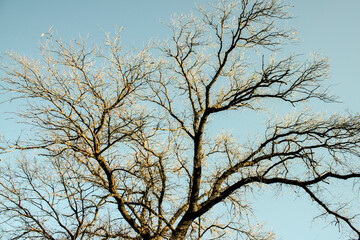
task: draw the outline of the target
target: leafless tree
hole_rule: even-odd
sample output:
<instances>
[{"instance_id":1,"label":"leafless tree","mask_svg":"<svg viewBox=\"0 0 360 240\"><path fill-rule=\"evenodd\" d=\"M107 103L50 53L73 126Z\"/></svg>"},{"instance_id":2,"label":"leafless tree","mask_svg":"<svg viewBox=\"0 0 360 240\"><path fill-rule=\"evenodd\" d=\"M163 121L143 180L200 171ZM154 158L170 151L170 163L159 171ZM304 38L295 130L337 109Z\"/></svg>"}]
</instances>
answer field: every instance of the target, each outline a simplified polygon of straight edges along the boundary
<instances>
[{"instance_id":1,"label":"leafless tree","mask_svg":"<svg viewBox=\"0 0 360 240\"><path fill-rule=\"evenodd\" d=\"M264 230L252 217L250 194L268 186L275 191L284 186L295 189L301 196L306 195L327 215L333 217L335 222L351 230L351 234L360 240L360 228L354 211L347 212L324 197L324 190L331 188L332 181L359 180L360 116L351 114L317 115L311 112L309 102L314 98L328 103L336 100L321 83L327 79L328 62L317 55L302 63L301 56L274 57L283 45L293 39L293 32L279 27L289 17L285 6L277 0L241 0L237 2L221 1L210 8L200 8L197 15L175 17L169 25L172 32L171 39L140 51L126 51L121 47L119 33L112 37L108 34L103 47L89 47L83 39L66 43L50 32L41 46L42 59L37 61L12 53L8 54L13 63L3 66L2 88L12 100L18 99L27 107L17 114L28 124L32 126L31 135L13 142L3 141L4 160L0 174L0 206L2 234L10 239L263 239L274 239L274 235ZM248 139L220 132L210 126L210 120L217 121L215 116L230 111L261 112L273 119L267 122L263 135ZM270 104L283 102L295 106L308 106L306 110L277 119L267 109ZM246 124L233 127L246 128Z\"/></svg>"}]
</instances>

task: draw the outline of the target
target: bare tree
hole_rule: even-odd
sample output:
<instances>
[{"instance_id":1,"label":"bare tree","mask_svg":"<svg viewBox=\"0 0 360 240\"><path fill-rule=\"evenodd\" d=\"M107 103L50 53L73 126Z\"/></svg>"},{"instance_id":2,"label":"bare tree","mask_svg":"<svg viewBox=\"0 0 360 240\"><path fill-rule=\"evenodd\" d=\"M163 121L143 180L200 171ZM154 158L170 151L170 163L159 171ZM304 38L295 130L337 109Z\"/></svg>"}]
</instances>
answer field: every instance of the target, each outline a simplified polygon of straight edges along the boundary
<instances>
[{"instance_id":1,"label":"bare tree","mask_svg":"<svg viewBox=\"0 0 360 240\"><path fill-rule=\"evenodd\" d=\"M331 181L359 180L360 116L351 114L326 116L311 113L308 102L315 98L328 103L336 100L321 84L327 77L328 64L326 59L316 56L302 63L295 54L278 59L273 55L286 43L292 40L292 32L281 28L281 22L289 18L285 6L276 0L241 0L237 2L222 1L210 8L200 8L197 15L175 17L169 26L173 34L170 40L139 51L123 51L119 35L107 36L103 47L88 47L85 40L77 40L67 44L49 32L41 48L42 60L36 61L11 53L12 64L3 67L2 88L14 99L22 99L27 108L17 114L32 127L32 136L10 143L4 141L7 160L2 163L0 186L0 208L2 233L10 239L232 239L274 239L274 235L264 230L253 218L248 195L270 185L274 191L283 186L294 188L301 195L305 193L327 215L333 217L335 222L347 227L360 240L360 230L355 213L347 212L324 197L324 189L331 188ZM265 112L271 118L271 112L266 112L269 103L282 102L295 106L308 106L308 109L282 118L268 121L263 135L252 139L237 138L210 128L210 119L216 120L215 115L231 111Z\"/></svg>"}]
</instances>

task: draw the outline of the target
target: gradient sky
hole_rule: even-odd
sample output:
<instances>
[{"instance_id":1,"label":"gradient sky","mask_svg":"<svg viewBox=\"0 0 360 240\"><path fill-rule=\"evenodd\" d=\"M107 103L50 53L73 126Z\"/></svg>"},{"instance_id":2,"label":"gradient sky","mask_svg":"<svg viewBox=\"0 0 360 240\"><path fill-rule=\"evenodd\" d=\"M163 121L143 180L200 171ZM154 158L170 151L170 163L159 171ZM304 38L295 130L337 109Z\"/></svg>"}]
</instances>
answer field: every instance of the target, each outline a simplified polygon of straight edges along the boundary
<instances>
[{"instance_id":1,"label":"gradient sky","mask_svg":"<svg viewBox=\"0 0 360 240\"><path fill-rule=\"evenodd\" d=\"M104 36L103 32L113 32L117 28L124 26L123 41L125 46L133 46L140 48L151 39L163 39L167 37L168 29L160 22L166 22L173 13L187 13L195 6L193 0L62 0L0 0L0 54L10 51L32 56L38 57L37 47L41 38L41 34L47 32L50 27L55 31L65 40L89 34L91 41L100 44ZM331 84L336 85L330 90L341 98L342 104L333 104L328 107L330 111L343 111L348 109L354 112L360 112L360 62L359 58L360 54L360 0L283 0L293 6L290 11L296 17L288 22L289 26L296 28L302 41L288 50L308 55L316 51L330 58L331 68ZM259 219L267 223L267 229L273 229L278 235L279 239L290 240L330 240L349 239L339 233L337 227L326 223L322 219L313 221L312 218L320 214L316 207L306 198L298 198L292 194L274 199L272 194L265 193L258 196L255 202L255 209ZM16 126L5 112L15 108L14 103L0 105L0 133L9 136L15 132ZM199 0L198 3L203 4L210 1ZM321 110L322 106L314 106L315 109ZM4 100L4 96L0 96L0 100Z\"/></svg>"}]
</instances>

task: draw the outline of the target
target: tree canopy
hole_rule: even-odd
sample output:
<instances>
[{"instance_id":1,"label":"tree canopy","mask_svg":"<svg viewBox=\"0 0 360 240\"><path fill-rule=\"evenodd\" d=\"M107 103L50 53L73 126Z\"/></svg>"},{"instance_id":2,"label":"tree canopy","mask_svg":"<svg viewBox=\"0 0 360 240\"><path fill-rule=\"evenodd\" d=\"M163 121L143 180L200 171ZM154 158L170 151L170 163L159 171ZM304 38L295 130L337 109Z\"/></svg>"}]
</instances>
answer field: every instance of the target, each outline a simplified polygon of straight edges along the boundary
<instances>
[{"instance_id":1,"label":"tree canopy","mask_svg":"<svg viewBox=\"0 0 360 240\"><path fill-rule=\"evenodd\" d=\"M293 31L283 28L282 22L290 17L284 4L277 0L241 0L237 2L221 0L215 5L198 9L197 14L176 16L168 23L172 34L167 41L153 43L140 50L126 50L121 45L121 33L107 34L103 46L91 46L86 38L66 42L52 32L45 34L40 49L42 58L35 60L13 53L7 54L12 63L2 66L1 88L12 101L18 100L26 106L16 115L32 128L31 134L14 141L2 140L3 163L0 173L0 193L1 233L10 239L255 239L275 239L275 234L263 230L251 214L251 203L248 196L269 185L275 191L282 187L294 188L300 196L307 195L324 213L350 232L350 236L360 239L360 229L356 209L349 211L342 205L335 205L324 193L336 181L359 180L360 114L342 113L329 116L311 111L311 101L333 102L337 99L327 91L328 60L316 54L303 62L303 56L292 54L276 56L284 44L292 43ZM220 131L209 124L217 116L232 111L265 113L269 119L261 135L250 138ZM283 104L306 109L277 118L268 110L270 104ZM233 128L247 128L247 123L241 123Z\"/></svg>"}]
</instances>

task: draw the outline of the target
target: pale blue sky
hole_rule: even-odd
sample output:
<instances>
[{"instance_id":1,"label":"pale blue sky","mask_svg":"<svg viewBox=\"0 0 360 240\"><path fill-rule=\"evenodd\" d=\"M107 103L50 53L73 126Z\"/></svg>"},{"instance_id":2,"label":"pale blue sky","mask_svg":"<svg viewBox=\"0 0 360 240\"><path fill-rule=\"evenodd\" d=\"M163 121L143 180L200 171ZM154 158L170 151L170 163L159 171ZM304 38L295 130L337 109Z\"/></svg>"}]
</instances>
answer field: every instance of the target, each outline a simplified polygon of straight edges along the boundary
<instances>
[{"instance_id":1,"label":"pale blue sky","mask_svg":"<svg viewBox=\"0 0 360 240\"><path fill-rule=\"evenodd\" d=\"M134 44L137 48L147 43L150 38L157 39L167 38L167 29L160 21L166 22L173 13L189 12L194 6L193 0L94 0L0 0L0 54L10 50L28 55L37 56L37 47L42 33L46 32L51 27L61 35L64 40L77 37L80 32L84 37L89 33L92 41L100 44L104 36L101 28L108 32L112 32L117 28L125 26L123 42L128 46ZM302 40L289 50L298 53L310 54L315 51L329 57L331 66L331 84L337 85L332 88L332 92L339 96L343 103L329 106L332 111L342 111L347 108L354 112L360 112L360 78L360 40L360 0L289 0L283 1L295 6L290 10L296 18L287 23L296 28ZM271 194L266 194L256 200L257 212L260 218L268 223L268 228L274 230L283 240L329 240L348 239L338 233L337 227L328 225L321 220L317 220L312 223L312 218L320 213L305 197L294 201L295 195L289 197L273 198ZM15 131L15 124L6 119L4 112L14 108L13 104L0 105L0 134L10 134ZM210 2L203 0L198 0L200 4Z\"/></svg>"}]
</instances>

